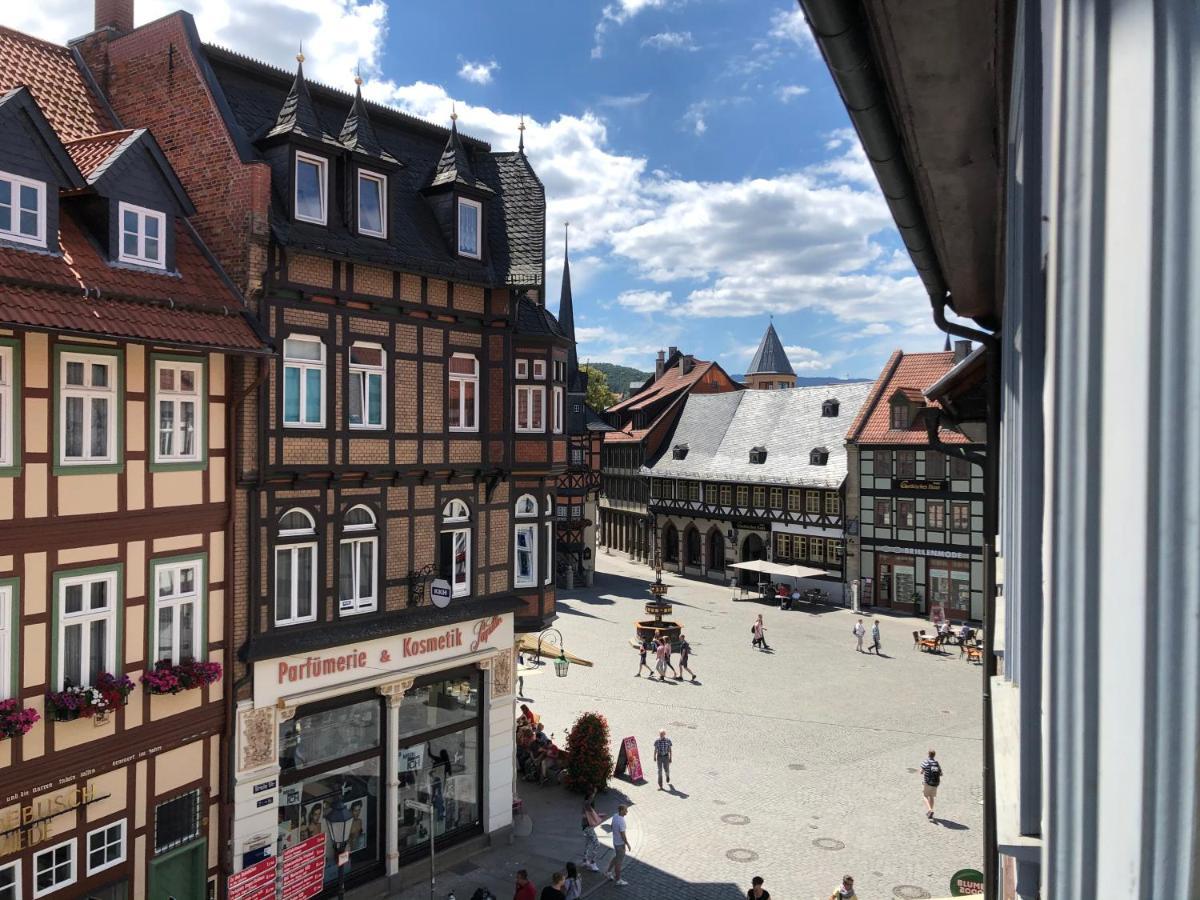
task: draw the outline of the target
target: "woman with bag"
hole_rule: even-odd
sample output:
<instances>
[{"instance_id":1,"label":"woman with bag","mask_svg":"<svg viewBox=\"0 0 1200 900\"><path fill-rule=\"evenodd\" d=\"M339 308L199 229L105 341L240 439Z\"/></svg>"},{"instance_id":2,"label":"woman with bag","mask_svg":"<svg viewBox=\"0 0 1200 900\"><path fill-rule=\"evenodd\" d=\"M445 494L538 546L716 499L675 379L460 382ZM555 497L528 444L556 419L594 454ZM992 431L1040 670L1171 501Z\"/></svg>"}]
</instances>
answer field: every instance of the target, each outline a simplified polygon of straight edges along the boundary
<instances>
[{"instance_id":1,"label":"woman with bag","mask_svg":"<svg viewBox=\"0 0 1200 900\"><path fill-rule=\"evenodd\" d=\"M582 828L585 838L585 846L583 856L583 863L586 868L595 872L601 871L596 860L601 851L601 846L596 833L596 829L601 823L602 819L594 807L596 792L593 787L588 793L583 803L582 812Z\"/></svg>"},{"instance_id":2,"label":"woman with bag","mask_svg":"<svg viewBox=\"0 0 1200 900\"><path fill-rule=\"evenodd\" d=\"M565 900L581 900L582 896L582 881L574 862L567 861L566 866L566 876L563 889Z\"/></svg>"}]
</instances>

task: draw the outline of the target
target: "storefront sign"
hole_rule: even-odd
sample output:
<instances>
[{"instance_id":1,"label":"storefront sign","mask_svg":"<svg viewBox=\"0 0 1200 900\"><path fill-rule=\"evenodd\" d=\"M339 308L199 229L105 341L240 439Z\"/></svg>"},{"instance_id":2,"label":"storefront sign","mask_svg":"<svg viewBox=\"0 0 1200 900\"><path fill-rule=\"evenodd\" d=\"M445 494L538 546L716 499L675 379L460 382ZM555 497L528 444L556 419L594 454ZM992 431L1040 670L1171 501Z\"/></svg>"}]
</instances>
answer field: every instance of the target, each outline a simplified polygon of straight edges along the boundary
<instances>
[{"instance_id":1,"label":"storefront sign","mask_svg":"<svg viewBox=\"0 0 1200 900\"><path fill-rule=\"evenodd\" d=\"M947 486L945 480L893 479L893 489L898 490L928 492L941 492L946 490Z\"/></svg>"},{"instance_id":2,"label":"storefront sign","mask_svg":"<svg viewBox=\"0 0 1200 900\"><path fill-rule=\"evenodd\" d=\"M332 687L401 672L406 669L457 657L491 648L504 648L512 645L512 616L494 616L406 635L397 635L366 642L356 646L335 648L303 656L258 661L255 665L255 703L259 706L269 705L279 698L300 692Z\"/></svg>"},{"instance_id":3,"label":"storefront sign","mask_svg":"<svg viewBox=\"0 0 1200 900\"><path fill-rule=\"evenodd\" d=\"M964 869L958 871L952 876L950 884L951 896L984 895L984 878L982 873L973 869Z\"/></svg>"},{"instance_id":4,"label":"storefront sign","mask_svg":"<svg viewBox=\"0 0 1200 900\"><path fill-rule=\"evenodd\" d=\"M434 606L440 608L444 608L448 606L451 600L452 594L451 586L447 580L438 578L431 582L430 587L430 599Z\"/></svg>"},{"instance_id":5,"label":"storefront sign","mask_svg":"<svg viewBox=\"0 0 1200 900\"><path fill-rule=\"evenodd\" d=\"M55 817L100 800L108 799L109 795L96 797L94 784L70 788L35 800L0 818L0 856L5 856L41 844L53 836Z\"/></svg>"},{"instance_id":6,"label":"storefront sign","mask_svg":"<svg viewBox=\"0 0 1200 900\"><path fill-rule=\"evenodd\" d=\"M636 784L644 783L644 775L641 765L635 736L624 737L619 751L614 770L614 776L618 777L627 771L628 780Z\"/></svg>"},{"instance_id":7,"label":"storefront sign","mask_svg":"<svg viewBox=\"0 0 1200 900\"><path fill-rule=\"evenodd\" d=\"M863 550L873 550L879 553L888 553L904 555L928 557L939 557L949 559L961 559L968 560L972 558L970 554L939 548L901 547L886 545L875 545L874 547L868 546Z\"/></svg>"},{"instance_id":8,"label":"storefront sign","mask_svg":"<svg viewBox=\"0 0 1200 900\"><path fill-rule=\"evenodd\" d=\"M276 861L274 857L267 857L229 877L227 885L227 900L275 900L276 867Z\"/></svg>"},{"instance_id":9,"label":"storefront sign","mask_svg":"<svg viewBox=\"0 0 1200 900\"><path fill-rule=\"evenodd\" d=\"M326 836L322 834L317 834L286 850L283 856L282 871L283 880L282 891L282 900L307 900L321 892L324 880L324 867Z\"/></svg>"}]
</instances>

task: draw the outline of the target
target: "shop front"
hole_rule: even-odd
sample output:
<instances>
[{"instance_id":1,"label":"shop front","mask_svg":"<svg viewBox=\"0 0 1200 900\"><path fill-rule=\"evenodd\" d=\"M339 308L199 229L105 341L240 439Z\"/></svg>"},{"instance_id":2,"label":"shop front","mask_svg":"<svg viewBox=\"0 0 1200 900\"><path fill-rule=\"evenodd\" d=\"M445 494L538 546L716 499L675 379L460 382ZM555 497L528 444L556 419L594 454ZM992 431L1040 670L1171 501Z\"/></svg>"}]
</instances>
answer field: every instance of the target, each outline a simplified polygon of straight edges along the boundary
<instances>
[{"instance_id":1,"label":"shop front","mask_svg":"<svg viewBox=\"0 0 1200 900\"><path fill-rule=\"evenodd\" d=\"M950 549L942 550L921 547L881 546L863 542L863 570L873 574L863 578L860 587L862 604L931 617L938 611L949 621L980 620L982 612L982 558Z\"/></svg>"},{"instance_id":2,"label":"shop front","mask_svg":"<svg viewBox=\"0 0 1200 900\"><path fill-rule=\"evenodd\" d=\"M427 864L432 839L438 852L474 837L493 834L511 825L513 638L512 613L508 613L308 655L255 662L254 701L239 709L239 754L234 829L235 871L273 855L286 884L290 859L314 848L323 858L321 879L326 896L336 892L338 877L337 848L330 839L329 816L350 817L341 875L348 886L403 873L405 866Z\"/></svg>"}]
</instances>

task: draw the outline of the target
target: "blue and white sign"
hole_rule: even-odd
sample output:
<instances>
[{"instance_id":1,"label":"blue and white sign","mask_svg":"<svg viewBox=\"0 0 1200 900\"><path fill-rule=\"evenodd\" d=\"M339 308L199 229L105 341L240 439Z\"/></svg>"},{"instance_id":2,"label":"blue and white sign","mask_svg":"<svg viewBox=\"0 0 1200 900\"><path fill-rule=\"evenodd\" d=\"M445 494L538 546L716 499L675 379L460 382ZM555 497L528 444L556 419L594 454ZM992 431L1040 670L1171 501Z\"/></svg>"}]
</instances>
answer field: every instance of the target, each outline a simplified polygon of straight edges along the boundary
<instances>
[{"instance_id":1,"label":"blue and white sign","mask_svg":"<svg viewBox=\"0 0 1200 900\"><path fill-rule=\"evenodd\" d=\"M430 585L430 595L433 605L439 608L444 608L448 606L451 600L452 592L450 583L445 579L434 579Z\"/></svg>"}]
</instances>

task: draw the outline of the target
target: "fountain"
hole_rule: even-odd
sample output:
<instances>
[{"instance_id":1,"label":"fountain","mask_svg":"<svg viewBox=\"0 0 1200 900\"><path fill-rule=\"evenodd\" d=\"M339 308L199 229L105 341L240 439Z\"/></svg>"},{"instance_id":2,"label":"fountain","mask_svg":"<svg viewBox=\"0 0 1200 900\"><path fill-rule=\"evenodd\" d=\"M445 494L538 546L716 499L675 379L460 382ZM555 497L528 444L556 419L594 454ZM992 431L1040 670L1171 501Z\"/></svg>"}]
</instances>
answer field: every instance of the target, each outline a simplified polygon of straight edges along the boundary
<instances>
[{"instance_id":1,"label":"fountain","mask_svg":"<svg viewBox=\"0 0 1200 900\"><path fill-rule=\"evenodd\" d=\"M656 579L649 589L653 599L645 604L645 613L653 618L636 622L636 633L639 641L664 637L674 643L678 642L682 629L682 624L663 618L672 614L674 607L665 599L669 587L661 581L661 567L656 567Z\"/></svg>"}]
</instances>

